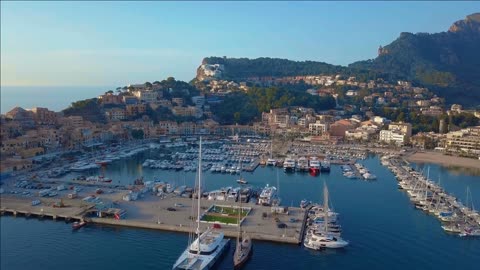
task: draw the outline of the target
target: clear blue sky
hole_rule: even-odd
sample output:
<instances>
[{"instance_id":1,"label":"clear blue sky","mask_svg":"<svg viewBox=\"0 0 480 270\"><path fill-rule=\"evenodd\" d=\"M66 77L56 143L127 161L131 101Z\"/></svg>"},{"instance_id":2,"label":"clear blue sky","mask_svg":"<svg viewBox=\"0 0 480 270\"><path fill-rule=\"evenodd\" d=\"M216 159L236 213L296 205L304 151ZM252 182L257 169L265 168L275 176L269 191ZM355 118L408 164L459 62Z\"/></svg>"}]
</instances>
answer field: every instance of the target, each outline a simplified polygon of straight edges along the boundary
<instances>
[{"instance_id":1,"label":"clear blue sky","mask_svg":"<svg viewBox=\"0 0 480 270\"><path fill-rule=\"evenodd\" d=\"M301 60L314 60L343 65L356 61L375 57L378 46L387 44L397 38L400 32L435 32L446 31L453 22L480 10L480 3L475 2L242 2L59 2L7 2L1 1L1 85L98 85L124 85L131 83L160 80L170 76L185 80L193 78L197 67L204 56L253 57L267 56Z\"/></svg>"}]
</instances>

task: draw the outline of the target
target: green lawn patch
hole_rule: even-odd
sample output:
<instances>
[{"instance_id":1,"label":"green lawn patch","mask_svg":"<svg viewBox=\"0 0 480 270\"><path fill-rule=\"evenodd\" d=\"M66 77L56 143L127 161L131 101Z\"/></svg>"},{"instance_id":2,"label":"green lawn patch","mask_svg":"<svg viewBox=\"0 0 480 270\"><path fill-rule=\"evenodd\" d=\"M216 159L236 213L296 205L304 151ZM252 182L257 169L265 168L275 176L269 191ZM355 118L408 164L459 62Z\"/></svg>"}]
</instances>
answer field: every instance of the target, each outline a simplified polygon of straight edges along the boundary
<instances>
[{"instance_id":1,"label":"green lawn patch","mask_svg":"<svg viewBox=\"0 0 480 270\"><path fill-rule=\"evenodd\" d=\"M202 217L202 221L213 222L218 222L228 224L238 224L238 219L234 217L224 216L214 216L206 214Z\"/></svg>"}]
</instances>

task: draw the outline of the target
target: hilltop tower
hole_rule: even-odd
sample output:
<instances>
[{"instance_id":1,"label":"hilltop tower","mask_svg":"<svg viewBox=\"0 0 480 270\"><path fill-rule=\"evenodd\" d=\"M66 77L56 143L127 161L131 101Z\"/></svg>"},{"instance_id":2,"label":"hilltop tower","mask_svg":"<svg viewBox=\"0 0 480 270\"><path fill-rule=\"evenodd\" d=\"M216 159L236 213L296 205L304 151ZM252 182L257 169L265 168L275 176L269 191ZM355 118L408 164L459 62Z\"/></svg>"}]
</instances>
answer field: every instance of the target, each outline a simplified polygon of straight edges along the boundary
<instances>
[{"instance_id":1,"label":"hilltop tower","mask_svg":"<svg viewBox=\"0 0 480 270\"><path fill-rule=\"evenodd\" d=\"M378 49L378 55L379 57L382 53L383 49L384 48L380 45Z\"/></svg>"},{"instance_id":2,"label":"hilltop tower","mask_svg":"<svg viewBox=\"0 0 480 270\"><path fill-rule=\"evenodd\" d=\"M383 55L388 53L388 50L380 45L378 49L378 56Z\"/></svg>"}]
</instances>

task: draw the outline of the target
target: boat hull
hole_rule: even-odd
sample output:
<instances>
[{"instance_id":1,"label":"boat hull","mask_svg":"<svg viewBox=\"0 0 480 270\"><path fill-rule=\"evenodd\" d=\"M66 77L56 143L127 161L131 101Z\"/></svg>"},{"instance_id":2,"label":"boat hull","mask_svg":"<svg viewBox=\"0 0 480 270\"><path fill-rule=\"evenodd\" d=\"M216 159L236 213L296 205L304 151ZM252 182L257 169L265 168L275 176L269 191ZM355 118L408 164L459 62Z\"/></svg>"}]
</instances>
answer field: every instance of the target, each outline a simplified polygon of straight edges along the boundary
<instances>
[{"instance_id":1,"label":"boat hull","mask_svg":"<svg viewBox=\"0 0 480 270\"><path fill-rule=\"evenodd\" d=\"M246 246L243 240L241 244L242 246L242 251L244 251L245 252L243 256L241 254L237 254L238 250L238 243L233 257L234 265L234 269L238 269L242 268L252 255L253 251L252 240L248 236L248 243Z\"/></svg>"},{"instance_id":2,"label":"boat hull","mask_svg":"<svg viewBox=\"0 0 480 270\"><path fill-rule=\"evenodd\" d=\"M229 246L230 244L230 240L228 239L223 239L219 247L220 248L218 253L210 258L208 258L208 263L199 265L195 265L195 264L191 267L184 267L180 264L184 261L180 259L175 263L175 264L172 269L175 270L188 270L186 269L204 270L211 269L223 256L226 250ZM189 251L190 250L185 250L183 254L182 253L181 258L187 258ZM203 259L209 256L206 256L200 255Z\"/></svg>"},{"instance_id":3,"label":"boat hull","mask_svg":"<svg viewBox=\"0 0 480 270\"><path fill-rule=\"evenodd\" d=\"M309 168L309 171L311 175L315 176L319 175L320 171L318 168Z\"/></svg>"}]
</instances>

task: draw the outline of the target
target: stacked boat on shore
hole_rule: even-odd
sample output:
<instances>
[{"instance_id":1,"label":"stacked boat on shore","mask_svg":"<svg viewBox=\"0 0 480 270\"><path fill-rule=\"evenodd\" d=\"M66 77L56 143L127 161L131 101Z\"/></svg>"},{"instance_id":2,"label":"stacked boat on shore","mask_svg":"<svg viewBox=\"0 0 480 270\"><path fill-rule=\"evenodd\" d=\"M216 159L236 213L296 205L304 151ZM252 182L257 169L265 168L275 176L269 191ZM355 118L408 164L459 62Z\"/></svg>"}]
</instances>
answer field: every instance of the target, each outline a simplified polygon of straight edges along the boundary
<instances>
[{"instance_id":1,"label":"stacked boat on shore","mask_svg":"<svg viewBox=\"0 0 480 270\"><path fill-rule=\"evenodd\" d=\"M409 197L415 208L422 210L427 213L435 216L443 223L442 227L446 232L453 233L463 236L480 236L480 214L474 208L472 201L471 194L467 187L467 197L465 205L460 202L453 196L449 194L438 184L429 179L428 173L426 177L421 173L414 170L403 161L391 156L384 156L382 159L382 165L387 166L395 175L397 180L399 189L404 190Z\"/></svg>"}]
</instances>

